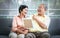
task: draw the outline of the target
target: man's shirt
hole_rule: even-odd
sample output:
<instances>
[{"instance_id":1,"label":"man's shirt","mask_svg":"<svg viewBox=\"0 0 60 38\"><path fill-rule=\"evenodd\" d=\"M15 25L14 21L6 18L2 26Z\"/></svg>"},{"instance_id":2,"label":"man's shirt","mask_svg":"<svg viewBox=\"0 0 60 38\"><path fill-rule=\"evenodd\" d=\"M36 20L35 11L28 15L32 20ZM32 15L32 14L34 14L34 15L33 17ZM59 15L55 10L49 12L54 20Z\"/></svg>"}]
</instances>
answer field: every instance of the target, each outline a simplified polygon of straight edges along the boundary
<instances>
[{"instance_id":1,"label":"man's shirt","mask_svg":"<svg viewBox=\"0 0 60 38\"><path fill-rule=\"evenodd\" d=\"M39 16L37 15L38 20L40 21L47 26L47 28L49 27L50 22L50 18L46 15L43 16L45 17ZM34 29L37 31L43 31L41 32L45 31L48 31L48 29L43 29L43 28L40 27L38 23L34 20L32 18L33 28Z\"/></svg>"}]
</instances>

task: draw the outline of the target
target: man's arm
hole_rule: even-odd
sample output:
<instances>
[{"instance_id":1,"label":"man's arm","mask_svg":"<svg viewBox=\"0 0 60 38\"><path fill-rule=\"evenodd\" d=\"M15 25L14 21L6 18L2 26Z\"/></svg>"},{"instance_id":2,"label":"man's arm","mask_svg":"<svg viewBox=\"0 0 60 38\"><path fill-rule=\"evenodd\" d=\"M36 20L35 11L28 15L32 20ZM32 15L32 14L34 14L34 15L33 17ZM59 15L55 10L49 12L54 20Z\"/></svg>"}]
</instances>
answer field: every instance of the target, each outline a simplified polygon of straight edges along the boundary
<instances>
[{"instance_id":1,"label":"man's arm","mask_svg":"<svg viewBox=\"0 0 60 38\"><path fill-rule=\"evenodd\" d=\"M37 18L36 21L39 25L41 27L44 29L47 29L47 26L39 20Z\"/></svg>"},{"instance_id":2,"label":"man's arm","mask_svg":"<svg viewBox=\"0 0 60 38\"><path fill-rule=\"evenodd\" d=\"M47 29L47 26L36 17L38 16L33 15L33 19L36 20L36 21L39 25L41 28L46 29Z\"/></svg>"}]
</instances>

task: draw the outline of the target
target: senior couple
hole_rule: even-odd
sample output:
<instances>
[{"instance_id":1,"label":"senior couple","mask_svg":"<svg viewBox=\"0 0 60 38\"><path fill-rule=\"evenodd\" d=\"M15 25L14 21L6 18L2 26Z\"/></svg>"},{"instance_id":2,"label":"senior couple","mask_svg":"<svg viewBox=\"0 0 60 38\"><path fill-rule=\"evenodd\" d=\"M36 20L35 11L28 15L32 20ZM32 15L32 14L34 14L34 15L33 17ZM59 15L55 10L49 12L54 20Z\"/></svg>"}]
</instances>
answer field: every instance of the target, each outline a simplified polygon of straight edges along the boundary
<instances>
[{"instance_id":1,"label":"senior couple","mask_svg":"<svg viewBox=\"0 0 60 38\"><path fill-rule=\"evenodd\" d=\"M18 16L16 16L13 18L13 22L12 22L12 30L11 30L11 33L9 35L10 38L37 38L36 36L36 34L34 34L34 32L32 32L30 33L29 30L26 27L24 27L24 25L23 25L23 18L25 18L28 11L28 6L25 5L20 5L20 7L19 7L19 15ZM37 31L36 33L38 32L38 34L37 35L41 37L38 37L38 38L49 38L50 37L50 34L48 33L48 28L50 23L50 18L47 15L45 15L45 12L47 11L47 6L43 4L40 4L37 10L37 14L34 15L33 14L31 18L33 19L35 22L33 22L34 23L34 27L32 29L36 29ZM42 31L41 29L45 30L45 31ZM28 25L29 26L29 25ZM39 31L39 32L38 31ZM39 35L38 35L39 34Z\"/></svg>"}]
</instances>

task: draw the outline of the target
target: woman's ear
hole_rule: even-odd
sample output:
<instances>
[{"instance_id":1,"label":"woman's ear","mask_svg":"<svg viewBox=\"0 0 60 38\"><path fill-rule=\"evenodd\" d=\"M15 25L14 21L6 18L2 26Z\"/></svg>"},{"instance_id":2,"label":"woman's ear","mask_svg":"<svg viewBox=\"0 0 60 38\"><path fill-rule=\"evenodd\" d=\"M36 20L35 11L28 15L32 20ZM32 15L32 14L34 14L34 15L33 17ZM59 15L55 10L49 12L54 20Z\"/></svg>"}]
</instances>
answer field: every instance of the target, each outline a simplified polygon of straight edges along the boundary
<instances>
[{"instance_id":1,"label":"woman's ear","mask_svg":"<svg viewBox=\"0 0 60 38\"><path fill-rule=\"evenodd\" d=\"M21 13L21 10L20 11Z\"/></svg>"}]
</instances>

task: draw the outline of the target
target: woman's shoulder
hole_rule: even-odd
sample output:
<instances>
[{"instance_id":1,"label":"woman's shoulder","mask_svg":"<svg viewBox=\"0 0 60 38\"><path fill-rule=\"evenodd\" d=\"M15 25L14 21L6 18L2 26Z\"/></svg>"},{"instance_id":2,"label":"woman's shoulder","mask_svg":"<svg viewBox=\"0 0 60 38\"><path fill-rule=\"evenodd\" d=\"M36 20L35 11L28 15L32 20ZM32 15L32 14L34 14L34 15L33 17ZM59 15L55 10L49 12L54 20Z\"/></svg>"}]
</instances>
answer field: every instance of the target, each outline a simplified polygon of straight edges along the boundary
<instances>
[{"instance_id":1,"label":"woman's shoulder","mask_svg":"<svg viewBox=\"0 0 60 38\"><path fill-rule=\"evenodd\" d=\"M19 16L14 16L13 19L17 19L18 17Z\"/></svg>"}]
</instances>

